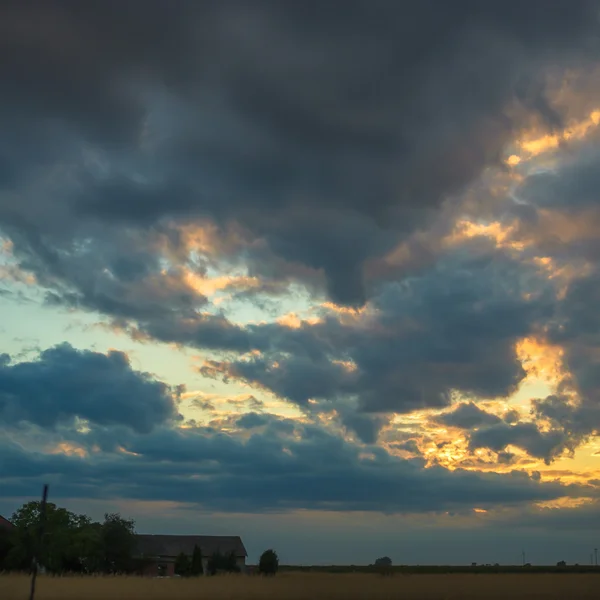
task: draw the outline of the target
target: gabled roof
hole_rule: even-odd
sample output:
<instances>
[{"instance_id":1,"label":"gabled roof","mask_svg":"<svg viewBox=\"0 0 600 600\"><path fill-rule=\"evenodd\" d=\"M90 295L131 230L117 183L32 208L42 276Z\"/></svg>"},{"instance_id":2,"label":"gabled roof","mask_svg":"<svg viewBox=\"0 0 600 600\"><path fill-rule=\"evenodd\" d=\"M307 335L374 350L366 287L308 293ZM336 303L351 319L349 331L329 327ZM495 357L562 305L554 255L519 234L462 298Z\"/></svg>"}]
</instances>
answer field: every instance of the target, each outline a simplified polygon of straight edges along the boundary
<instances>
[{"instance_id":1,"label":"gabled roof","mask_svg":"<svg viewBox=\"0 0 600 600\"><path fill-rule=\"evenodd\" d=\"M9 521L0 515L0 529L13 529L14 525Z\"/></svg>"},{"instance_id":2,"label":"gabled roof","mask_svg":"<svg viewBox=\"0 0 600 600\"><path fill-rule=\"evenodd\" d=\"M246 557L247 553L240 536L214 536L192 535L159 535L137 534L137 551L138 555L175 557L182 552L187 555L192 555L195 544L201 549L203 556L207 557L216 552L223 554L228 554L232 552L238 557Z\"/></svg>"}]
</instances>

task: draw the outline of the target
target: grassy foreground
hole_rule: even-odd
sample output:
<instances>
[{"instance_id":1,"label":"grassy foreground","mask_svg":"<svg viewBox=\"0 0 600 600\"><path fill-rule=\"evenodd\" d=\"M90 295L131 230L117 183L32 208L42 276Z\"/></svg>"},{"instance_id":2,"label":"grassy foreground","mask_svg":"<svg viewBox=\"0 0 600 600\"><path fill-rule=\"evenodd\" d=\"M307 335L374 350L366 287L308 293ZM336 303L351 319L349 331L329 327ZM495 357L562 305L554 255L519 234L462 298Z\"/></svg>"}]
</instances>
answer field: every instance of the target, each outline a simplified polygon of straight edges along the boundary
<instances>
[{"instance_id":1,"label":"grassy foreground","mask_svg":"<svg viewBox=\"0 0 600 600\"><path fill-rule=\"evenodd\" d=\"M600 577L589 574L456 574L434 575L398 575L387 577L371 574L341 574L283 573L274 578L239 576L223 576L193 579L161 579L126 577L39 577L36 600L186 600L190 599L207 600L374 600L501 599L522 600L562 599L569 600L600 598ZM29 578L18 575L0 575L0 599L5 600L28 600Z\"/></svg>"}]
</instances>

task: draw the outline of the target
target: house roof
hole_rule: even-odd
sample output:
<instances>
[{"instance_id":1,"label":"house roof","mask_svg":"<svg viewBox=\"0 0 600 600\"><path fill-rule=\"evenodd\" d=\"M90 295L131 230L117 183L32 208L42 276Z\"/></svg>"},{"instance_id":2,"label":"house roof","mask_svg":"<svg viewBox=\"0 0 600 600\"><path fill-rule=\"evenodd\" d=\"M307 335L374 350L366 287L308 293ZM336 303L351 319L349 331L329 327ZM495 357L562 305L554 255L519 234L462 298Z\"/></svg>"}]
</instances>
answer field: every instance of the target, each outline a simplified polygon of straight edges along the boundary
<instances>
[{"instance_id":1,"label":"house roof","mask_svg":"<svg viewBox=\"0 0 600 600\"><path fill-rule=\"evenodd\" d=\"M14 525L9 521L0 515L0 529L13 529Z\"/></svg>"},{"instance_id":2,"label":"house roof","mask_svg":"<svg viewBox=\"0 0 600 600\"><path fill-rule=\"evenodd\" d=\"M151 556L163 556L174 557L182 552L188 555L192 555L195 544L200 548L204 556L208 556L216 552L227 555L233 551L237 557L248 556L240 536L214 536L192 535L159 535L137 534L137 550L140 555Z\"/></svg>"}]
</instances>

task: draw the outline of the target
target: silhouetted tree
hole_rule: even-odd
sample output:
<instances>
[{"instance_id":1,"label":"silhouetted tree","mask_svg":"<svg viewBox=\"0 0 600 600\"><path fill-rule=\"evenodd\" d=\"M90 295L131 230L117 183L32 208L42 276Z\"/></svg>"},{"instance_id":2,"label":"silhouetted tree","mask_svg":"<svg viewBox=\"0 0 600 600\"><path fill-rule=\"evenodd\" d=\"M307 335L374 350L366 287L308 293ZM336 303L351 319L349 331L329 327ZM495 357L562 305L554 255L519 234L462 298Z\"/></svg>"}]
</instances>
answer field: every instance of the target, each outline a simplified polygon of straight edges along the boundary
<instances>
[{"instance_id":1,"label":"silhouetted tree","mask_svg":"<svg viewBox=\"0 0 600 600\"><path fill-rule=\"evenodd\" d=\"M259 573L264 575L273 576L277 573L279 565L279 561L276 551L269 549L263 552L259 560Z\"/></svg>"},{"instance_id":2,"label":"silhouetted tree","mask_svg":"<svg viewBox=\"0 0 600 600\"><path fill-rule=\"evenodd\" d=\"M174 570L175 574L182 576L188 576L191 571L191 563L189 557L185 553L181 552L175 559Z\"/></svg>"},{"instance_id":3,"label":"silhouetted tree","mask_svg":"<svg viewBox=\"0 0 600 600\"><path fill-rule=\"evenodd\" d=\"M380 558L376 559L374 566L375 566L376 571L383 575L392 575L392 561L389 557L385 556Z\"/></svg>"},{"instance_id":4,"label":"silhouetted tree","mask_svg":"<svg viewBox=\"0 0 600 600\"><path fill-rule=\"evenodd\" d=\"M190 574L194 576L203 575L203 566L202 562L203 558L202 555L201 548L195 545L193 551L190 568Z\"/></svg>"},{"instance_id":5,"label":"silhouetted tree","mask_svg":"<svg viewBox=\"0 0 600 600\"><path fill-rule=\"evenodd\" d=\"M207 562L207 568L208 574L213 575L220 571L229 572L239 572L240 570L237 564L235 552L233 551L225 555L218 552L213 553Z\"/></svg>"},{"instance_id":6,"label":"silhouetted tree","mask_svg":"<svg viewBox=\"0 0 600 600\"><path fill-rule=\"evenodd\" d=\"M123 518L118 514L107 514L103 523L92 522L89 517L73 513L52 503L47 503L44 536L41 551L36 552L38 544L41 502L35 501L24 503L11 517L13 527L0 537L0 570L29 570L35 553L39 562L49 573L80 572L84 573L105 572L128 572L134 567L132 557L135 550L135 542L134 522Z\"/></svg>"},{"instance_id":7,"label":"silhouetted tree","mask_svg":"<svg viewBox=\"0 0 600 600\"><path fill-rule=\"evenodd\" d=\"M135 549L136 540L135 537L135 521L123 518L117 513L107 513L103 524L101 535L104 552L104 570L109 573L128 572L132 567L132 560Z\"/></svg>"},{"instance_id":8,"label":"silhouetted tree","mask_svg":"<svg viewBox=\"0 0 600 600\"><path fill-rule=\"evenodd\" d=\"M77 542L83 530L89 526L91 522L89 518L82 515L78 515L57 506L53 503L48 503L46 509L46 520L43 545L40 552L36 552L38 544L41 502L37 501L32 501L22 505L12 516L11 521L14 526L10 533L11 546L5 558L5 568L15 570L28 570L31 566L33 557L35 552L40 564L53 573L58 573L66 571L81 571L82 567Z\"/></svg>"}]
</instances>

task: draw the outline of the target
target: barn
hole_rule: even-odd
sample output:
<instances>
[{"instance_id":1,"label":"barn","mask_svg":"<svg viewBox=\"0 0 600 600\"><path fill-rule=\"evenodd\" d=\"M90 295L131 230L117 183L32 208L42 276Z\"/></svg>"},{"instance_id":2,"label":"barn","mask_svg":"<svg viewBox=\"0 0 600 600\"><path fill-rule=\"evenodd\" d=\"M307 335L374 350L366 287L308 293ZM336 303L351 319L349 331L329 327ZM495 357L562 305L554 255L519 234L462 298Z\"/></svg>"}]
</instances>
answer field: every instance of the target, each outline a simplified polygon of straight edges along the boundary
<instances>
[{"instance_id":1,"label":"barn","mask_svg":"<svg viewBox=\"0 0 600 600\"><path fill-rule=\"evenodd\" d=\"M0 515L0 530L5 531L9 531L14 528L14 525L9 521L5 518Z\"/></svg>"},{"instance_id":2,"label":"barn","mask_svg":"<svg viewBox=\"0 0 600 600\"><path fill-rule=\"evenodd\" d=\"M171 535L137 534L137 549L136 554L138 558L143 558L146 565L143 572L147 575L158 576L173 576L176 557L182 552L191 558L195 546L200 547L203 558L203 569L206 574L208 558L215 553L227 554L234 553L237 565L241 571L245 570L247 553L240 536Z\"/></svg>"}]
</instances>

